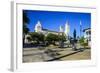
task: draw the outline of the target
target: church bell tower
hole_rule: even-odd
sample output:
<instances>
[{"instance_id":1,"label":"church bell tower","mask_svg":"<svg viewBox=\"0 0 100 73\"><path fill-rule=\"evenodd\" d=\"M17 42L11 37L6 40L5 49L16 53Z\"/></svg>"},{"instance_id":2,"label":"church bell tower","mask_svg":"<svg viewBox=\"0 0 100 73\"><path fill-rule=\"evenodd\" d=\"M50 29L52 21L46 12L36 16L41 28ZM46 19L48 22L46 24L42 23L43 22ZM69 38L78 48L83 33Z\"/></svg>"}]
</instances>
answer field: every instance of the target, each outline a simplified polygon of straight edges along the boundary
<instances>
[{"instance_id":1,"label":"church bell tower","mask_svg":"<svg viewBox=\"0 0 100 73\"><path fill-rule=\"evenodd\" d=\"M64 32L68 40L69 37L69 35L70 29L69 22L67 21L65 25L65 31Z\"/></svg>"}]
</instances>

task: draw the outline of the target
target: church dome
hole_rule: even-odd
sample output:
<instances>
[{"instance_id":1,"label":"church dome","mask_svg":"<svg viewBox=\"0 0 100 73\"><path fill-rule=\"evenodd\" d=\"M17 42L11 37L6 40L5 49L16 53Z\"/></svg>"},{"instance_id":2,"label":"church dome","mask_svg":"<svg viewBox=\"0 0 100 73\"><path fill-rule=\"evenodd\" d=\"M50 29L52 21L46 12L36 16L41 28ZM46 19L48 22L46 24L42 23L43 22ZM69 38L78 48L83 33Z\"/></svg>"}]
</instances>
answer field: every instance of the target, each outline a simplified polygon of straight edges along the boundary
<instances>
[{"instance_id":1,"label":"church dome","mask_svg":"<svg viewBox=\"0 0 100 73\"><path fill-rule=\"evenodd\" d=\"M42 30L42 26L40 22L41 21L38 21L35 27L35 31L38 32L40 32Z\"/></svg>"}]
</instances>

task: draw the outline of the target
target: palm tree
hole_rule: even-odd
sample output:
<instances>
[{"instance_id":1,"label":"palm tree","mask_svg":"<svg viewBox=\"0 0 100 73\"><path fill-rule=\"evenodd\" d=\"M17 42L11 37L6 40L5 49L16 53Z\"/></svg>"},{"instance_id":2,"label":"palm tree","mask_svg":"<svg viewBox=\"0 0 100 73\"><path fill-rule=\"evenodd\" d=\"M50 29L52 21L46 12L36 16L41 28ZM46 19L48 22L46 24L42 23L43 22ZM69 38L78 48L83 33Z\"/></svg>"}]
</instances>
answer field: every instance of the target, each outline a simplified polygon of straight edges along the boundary
<instances>
[{"instance_id":1,"label":"palm tree","mask_svg":"<svg viewBox=\"0 0 100 73\"><path fill-rule=\"evenodd\" d=\"M26 13L25 12L24 10L23 13L23 46L25 42L25 36L29 31L28 27L27 29L27 25L29 22L29 18L28 18Z\"/></svg>"}]
</instances>

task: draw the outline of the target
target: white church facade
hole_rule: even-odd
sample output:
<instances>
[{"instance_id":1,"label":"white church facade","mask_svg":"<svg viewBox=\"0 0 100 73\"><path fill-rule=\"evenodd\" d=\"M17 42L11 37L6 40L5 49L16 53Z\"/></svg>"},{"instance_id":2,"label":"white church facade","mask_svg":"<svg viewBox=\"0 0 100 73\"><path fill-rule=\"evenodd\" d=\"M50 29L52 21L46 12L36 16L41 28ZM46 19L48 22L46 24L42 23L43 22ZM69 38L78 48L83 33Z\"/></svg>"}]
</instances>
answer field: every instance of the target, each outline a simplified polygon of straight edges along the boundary
<instances>
[{"instance_id":1,"label":"white church facade","mask_svg":"<svg viewBox=\"0 0 100 73\"><path fill-rule=\"evenodd\" d=\"M68 21L66 21L65 26L61 26L61 25L58 27L59 31L56 31L48 29L43 28L43 27L40 21L39 20L35 26L34 31L34 32L41 33L45 35L45 36L50 33L58 35L61 33L64 33L67 38L69 35L70 29ZM27 37L31 36L28 34L25 36L25 43L28 43L28 41ZM65 28L64 29L64 27L65 27ZM32 32L31 31L31 33L32 33Z\"/></svg>"},{"instance_id":2,"label":"white church facade","mask_svg":"<svg viewBox=\"0 0 100 73\"><path fill-rule=\"evenodd\" d=\"M35 32L44 34L45 35L49 34L48 33L58 34L60 33L56 31L43 28L43 27L40 21L39 20L35 26Z\"/></svg>"}]
</instances>

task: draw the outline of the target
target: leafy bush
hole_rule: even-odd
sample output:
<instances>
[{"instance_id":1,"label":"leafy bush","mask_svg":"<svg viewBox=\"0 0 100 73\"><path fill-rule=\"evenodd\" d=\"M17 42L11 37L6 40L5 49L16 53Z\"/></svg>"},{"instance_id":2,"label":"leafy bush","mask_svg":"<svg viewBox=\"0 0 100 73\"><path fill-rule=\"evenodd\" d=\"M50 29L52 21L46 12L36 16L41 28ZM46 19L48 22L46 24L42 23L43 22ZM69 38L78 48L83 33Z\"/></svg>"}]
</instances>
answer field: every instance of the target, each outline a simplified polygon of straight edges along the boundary
<instances>
[{"instance_id":1,"label":"leafy bush","mask_svg":"<svg viewBox=\"0 0 100 73\"><path fill-rule=\"evenodd\" d=\"M54 44L55 46L55 42L59 40L58 35L50 33L45 37L45 41L48 41L49 44Z\"/></svg>"},{"instance_id":2,"label":"leafy bush","mask_svg":"<svg viewBox=\"0 0 100 73\"><path fill-rule=\"evenodd\" d=\"M59 41L64 41L62 42L66 41L66 38L64 34L58 36Z\"/></svg>"},{"instance_id":3,"label":"leafy bush","mask_svg":"<svg viewBox=\"0 0 100 73\"><path fill-rule=\"evenodd\" d=\"M84 45L84 49L87 45L88 47L88 42L85 42L85 38L83 37L81 38L80 38L79 42L83 47Z\"/></svg>"},{"instance_id":4,"label":"leafy bush","mask_svg":"<svg viewBox=\"0 0 100 73\"><path fill-rule=\"evenodd\" d=\"M41 33L34 32L30 33L32 40L33 41L37 41L37 43L44 42L44 40L45 36Z\"/></svg>"},{"instance_id":5,"label":"leafy bush","mask_svg":"<svg viewBox=\"0 0 100 73\"><path fill-rule=\"evenodd\" d=\"M27 39L29 42L32 41L32 38L28 36Z\"/></svg>"}]
</instances>

